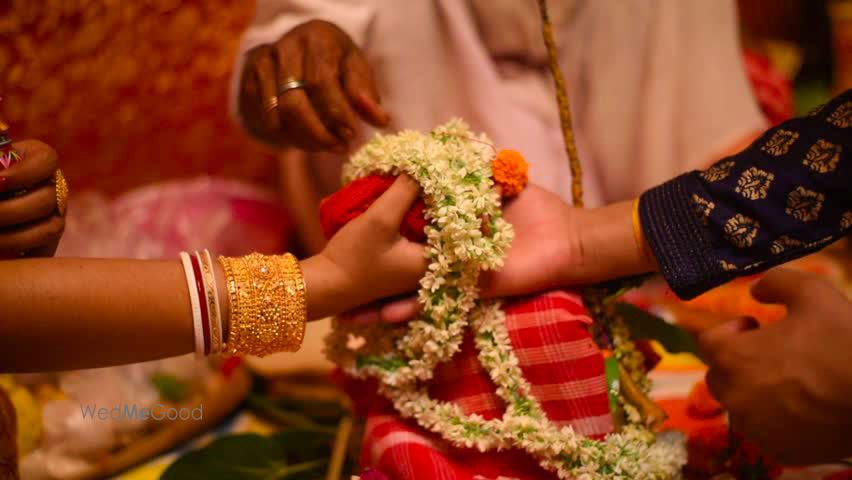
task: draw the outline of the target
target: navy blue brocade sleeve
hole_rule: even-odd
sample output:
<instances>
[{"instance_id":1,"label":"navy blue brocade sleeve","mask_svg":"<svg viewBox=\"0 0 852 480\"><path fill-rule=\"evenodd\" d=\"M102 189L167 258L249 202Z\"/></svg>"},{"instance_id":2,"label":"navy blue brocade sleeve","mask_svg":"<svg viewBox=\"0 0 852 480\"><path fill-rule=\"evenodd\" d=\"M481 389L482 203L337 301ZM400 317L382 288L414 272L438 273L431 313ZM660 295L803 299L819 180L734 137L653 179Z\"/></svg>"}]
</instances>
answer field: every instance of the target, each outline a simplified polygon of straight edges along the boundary
<instances>
[{"instance_id":1,"label":"navy blue brocade sleeve","mask_svg":"<svg viewBox=\"0 0 852 480\"><path fill-rule=\"evenodd\" d=\"M753 274L820 249L841 238L852 228L852 89L804 117L795 118L767 131L743 152L719 161L706 171L687 173L644 193L640 199L640 219L647 241L659 264L661 272L678 297L689 299L741 275Z\"/></svg>"}]
</instances>

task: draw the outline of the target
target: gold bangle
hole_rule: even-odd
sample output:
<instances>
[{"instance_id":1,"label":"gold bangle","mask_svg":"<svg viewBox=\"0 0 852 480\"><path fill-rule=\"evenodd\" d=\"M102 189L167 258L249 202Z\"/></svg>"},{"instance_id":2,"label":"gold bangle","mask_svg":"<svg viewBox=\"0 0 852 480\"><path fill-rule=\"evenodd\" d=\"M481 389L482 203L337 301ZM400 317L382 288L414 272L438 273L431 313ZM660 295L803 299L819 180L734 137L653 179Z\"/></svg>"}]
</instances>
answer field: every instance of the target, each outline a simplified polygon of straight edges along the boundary
<instances>
[{"instance_id":1,"label":"gold bangle","mask_svg":"<svg viewBox=\"0 0 852 480\"><path fill-rule=\"evenodd\" d=\"M57 206L57 210L61 216L65 216L67 212L69 189L65 178L61 170L57 169L54 174L54 180Z\"/></svg>"},{"instance_id":2,"label":"gold bangle","mask_svg":"<svg viewBox=\"0 0 852 480\"><path fill-rule=\"evenodd\" d=\"M633 203L632 214L632 221L634 236L637 246L642 256L647 260L654 263L653 256L647 244L641 224L640 211L640 201L638 197Z\"/></svg>"},{"instance_id":3,"label":"gold bangle","mask_svg":"<svg viewBox=\"0 0 852 480\"><path fill-rule=\"evenodd\" d=\"M230 329L225 348L229 353L262 356L278 352L299 350L303 340L307 317L306 290L303 276L298 262L293 255L269 256L254 253L240 258L218 257L225 273L230 305L229 319Z\"/></svg>"}]
</instances>

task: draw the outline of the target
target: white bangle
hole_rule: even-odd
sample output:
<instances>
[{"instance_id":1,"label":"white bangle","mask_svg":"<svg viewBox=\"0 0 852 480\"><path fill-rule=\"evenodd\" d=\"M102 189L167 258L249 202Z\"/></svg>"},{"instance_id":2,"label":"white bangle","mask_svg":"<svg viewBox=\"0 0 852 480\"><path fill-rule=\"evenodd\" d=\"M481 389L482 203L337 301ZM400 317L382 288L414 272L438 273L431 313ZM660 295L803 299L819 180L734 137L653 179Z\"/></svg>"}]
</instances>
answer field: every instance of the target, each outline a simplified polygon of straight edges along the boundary
<instances>
[{"instance_id":1,"label":"white bangle","mask_svg":"<svg viewBox=\"0 0 852 480\"><path fill-rule=\"evenodd\" d=\"M203 281L208 307L211 335L211 355L218 354L223 351L224 343L224 334L222 322L222 314L220 305L213 261L209 251L205 249L203 252L195 252L203 273Z\"/></svg>"},{"instance_id":2,"label":"white bangle","mask_svg":"<svg viewBox=\"0 0 852 480\"><path fill-rule=\"evenodd\" d=\"M196 283L190 257L187 252L181 252L180 257L185 273L190 300L193 318L193 322L195 341L195 353L198 358L204 358L204 339L202 322L202 318Z\"/></svg>"}]
</instances>

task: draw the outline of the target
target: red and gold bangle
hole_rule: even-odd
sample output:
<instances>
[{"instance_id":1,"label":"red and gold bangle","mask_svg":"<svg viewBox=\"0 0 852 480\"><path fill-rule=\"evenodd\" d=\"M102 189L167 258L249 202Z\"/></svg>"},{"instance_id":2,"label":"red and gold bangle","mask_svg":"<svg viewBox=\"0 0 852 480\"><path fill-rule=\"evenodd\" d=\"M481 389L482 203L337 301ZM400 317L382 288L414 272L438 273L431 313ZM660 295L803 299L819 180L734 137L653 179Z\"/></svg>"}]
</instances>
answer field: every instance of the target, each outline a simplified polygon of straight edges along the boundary
<instances>
[{"instance_id":1,"label":"red and gold bangle","mask_svg":"<svg viewBox=\"0 0 852 480\"><path fill-rule=\"evenodd\" d=\"M207 297L204 286L200 263L196 255L190 255L190 260L194 276L194 280L199 303L201 318L201 322L203 337L203 355L206 356L210 355L211 336L210 333L210 318Z\"/></svg>"}]
</instances>

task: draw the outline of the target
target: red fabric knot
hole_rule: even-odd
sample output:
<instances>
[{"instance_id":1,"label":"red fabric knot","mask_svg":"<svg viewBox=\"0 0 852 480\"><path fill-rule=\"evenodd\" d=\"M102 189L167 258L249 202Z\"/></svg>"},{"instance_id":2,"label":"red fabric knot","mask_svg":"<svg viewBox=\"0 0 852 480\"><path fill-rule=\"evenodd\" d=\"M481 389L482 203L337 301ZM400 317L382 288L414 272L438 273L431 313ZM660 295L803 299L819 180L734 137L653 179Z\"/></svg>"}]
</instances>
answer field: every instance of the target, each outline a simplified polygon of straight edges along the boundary
<instances>
[{"instance_id":1,"label":"red fabric knot","mask_svg":"<svg viewBox=\"0 0 852 480\"><path fill-rule=\"evenodd\" d=\"M320 208L320 219L321 227L326 238L330 238L347 223L364 213L395 181L395 177L387 175L371 175L354 181L321 201ZM425 202L420 198L409 211L400 227L400 233L406 238L414 242L423 242L427 239L424 230L427 224L425 216Z\"/></svg>"}]
</instances>

